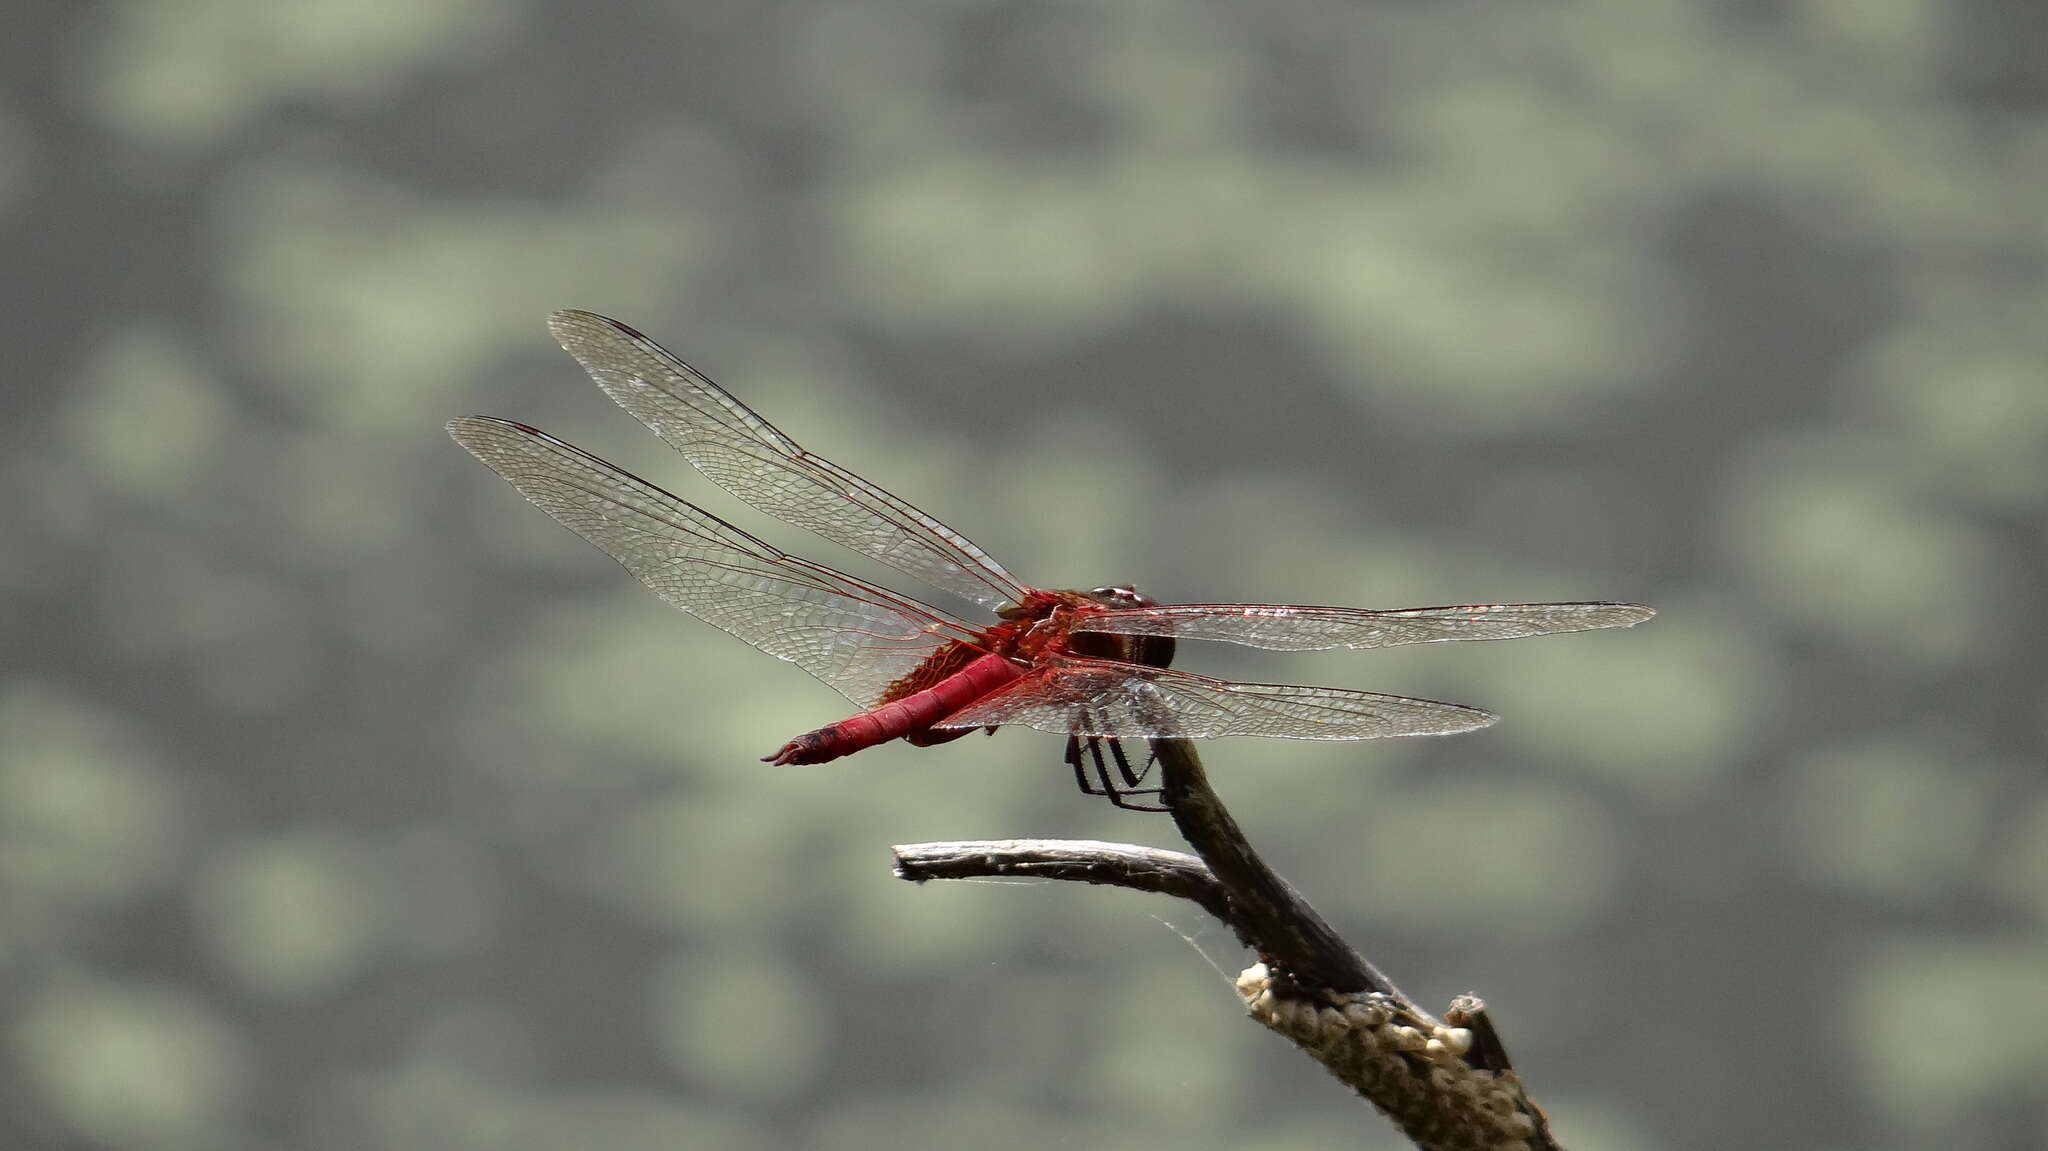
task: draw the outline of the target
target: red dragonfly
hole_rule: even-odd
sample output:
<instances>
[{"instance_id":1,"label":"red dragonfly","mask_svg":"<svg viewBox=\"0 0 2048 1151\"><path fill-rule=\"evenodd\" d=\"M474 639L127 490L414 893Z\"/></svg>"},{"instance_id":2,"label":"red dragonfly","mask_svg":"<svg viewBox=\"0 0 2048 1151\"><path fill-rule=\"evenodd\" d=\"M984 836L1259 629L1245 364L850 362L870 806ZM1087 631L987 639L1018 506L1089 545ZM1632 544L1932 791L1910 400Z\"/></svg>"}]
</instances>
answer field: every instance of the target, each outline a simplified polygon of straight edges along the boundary
<instances>
[{"instance_id":1,"label":"red dragonfly","mask_svg":"<svg viewBox=\"0 0 2048 1151\"><path fill-rule=\"evenodd\" d=\"M1608 602L1445 606L1395 610L1252 604L1160 604L1128 587L1046 591L1023 583L962 534L886 490L804 449L716 384L628 325L583 311L561 311L550 318L551 333L608 395L721 487L759 510L992 611L997 620L984 626L819 563L793 556L610 463L527 425L479 415L452 420L450 435L550 516L605 551L665 601L820 679L864 710L791 740L765 759L776 764L822 763L898 737L923 747L1004 725L1021 725L1068 736L1067 760L1085 792L1106 795L1123 807L1141 780L1116 741L1251 735L1319 741L1460 733L1493 723L1491 713L1455 704L1347 689L1222 681L1168 668L1178 639L1211 640L1286 651L1381 647L1446 640L1505 639L1637 624L1655 614L1645 606ZM1102 759L1106 744L1124 781L1119 789ZM1092 757L1096 786L1084 769L1084 747Z\"/></svg>"}]
</instances>

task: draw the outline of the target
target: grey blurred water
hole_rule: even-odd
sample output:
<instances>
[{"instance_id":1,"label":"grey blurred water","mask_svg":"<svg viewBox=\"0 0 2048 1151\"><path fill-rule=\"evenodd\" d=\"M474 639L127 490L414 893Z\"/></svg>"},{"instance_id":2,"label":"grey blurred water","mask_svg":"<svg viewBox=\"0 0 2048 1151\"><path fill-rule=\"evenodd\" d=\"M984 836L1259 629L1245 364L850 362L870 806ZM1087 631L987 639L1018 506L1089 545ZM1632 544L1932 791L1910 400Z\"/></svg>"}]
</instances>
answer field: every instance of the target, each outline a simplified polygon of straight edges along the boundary
<instances>
[{"instance_id":1,"label":"grey blurred water","mask_svg":"<svg viewBox=\"0 0 2048 1151\"><path fill-rule=\"evenodd\" d=\"M1052 737L1023 732L777 771L752 759L845 709L811 680L667 609L448 443L444 420L478 410L539 424L821 560L843 558L736 508L607 401L546 338L545 313L569 305L620 316L678 350L807 444L920 502L1041 585L1133 582L1163 599L1415 604L1585 598L1642 600L1664 614L1635 631L1373 654L1182 653L1194 671L1441 696L1493 708L1505 721L1468 738L1345 747L1218 742L1209 764L1256 843L1381 966L1430 1004L1477 989L1573 1148L2015 1148L2038 1140L2048 1039L2048 682L2041 589L2048 584L2048 24L2031 5L1884 2L1086 5L128 0L21 6L0 38L0 248L8 358L0 417L0 1142L11 1148L1304 1148L1401 1145L1391 1128L1238 1010L1226 980L1246 958L1192 910L1094 888L897 883L885 846L920 839L1060 834L1170 844L1170 828L1073 795Z\"/></svg>"}]
</instances>

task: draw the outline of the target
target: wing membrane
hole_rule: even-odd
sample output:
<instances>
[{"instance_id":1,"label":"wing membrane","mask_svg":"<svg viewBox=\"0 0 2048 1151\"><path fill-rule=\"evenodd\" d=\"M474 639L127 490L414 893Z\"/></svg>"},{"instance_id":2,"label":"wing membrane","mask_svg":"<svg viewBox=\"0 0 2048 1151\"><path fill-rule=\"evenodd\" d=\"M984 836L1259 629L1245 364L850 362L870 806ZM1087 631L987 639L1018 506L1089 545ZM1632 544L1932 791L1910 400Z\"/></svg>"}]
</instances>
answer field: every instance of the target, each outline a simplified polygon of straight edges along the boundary
<instances>
[{"instance_id":1,"label":"wing membrane","mask_svg":"<svg viewBox=\"0 0 2048 1151\"><path fill-rule=\"evenodd\" d=\"M448 424L451 436L558 522L598 546L668 603L812 674L863 708L876 704L888 686L913 670L941 643L973 636L972 629L935 609L786 553L593 455L526 425L475 415Z\"/></svg>"},{"instance_id":2,"label":"wing membrane","mask_svg":"<svg viewBox=\"0 0 2048 1151\"><path fill-rule=\"evenodd\" d=\"M1060 734L1131 739L1249 736L1310 740L1359 740L1406 736L1455 734L1487 726L1497 719L1491 713L1457 704L1337 688L1221 681L1188 673L1107 660L1058 655L1037 671L949 716L938 727L949 730L1015 724Z\"/></svg>"},{"instance_id":3,"label":"wing membrane","mask_svg":"<svg viewBox=\"0 0 2048 1151\"><path fill-rule=\"evenodd\" d=\"M811 531L927 583L991 608L1022 600L1025 588L1004 568L964 536L895 495L806 450L703 375L631 327L592 313L565 309L550 317L550 331L611 398L681 453L707 478L766 514Z\"/></svg>"},{"instance_id":4,"label":"wing membrane","mask_svg":"<svg viewBox=\"0 0 2048 1151\"><path fill-rule=\"evenodd\" d=\"M1077 631L1218 641L1274 650L1370 649L1425 642L1508 639L1634 625L1654 616L1653 609L1633 604L1589 602L1488 605L1463 605L1391 610L1249 604L1178 604L1090 613L1076 622Z\"/></svg>"}]
</instances>

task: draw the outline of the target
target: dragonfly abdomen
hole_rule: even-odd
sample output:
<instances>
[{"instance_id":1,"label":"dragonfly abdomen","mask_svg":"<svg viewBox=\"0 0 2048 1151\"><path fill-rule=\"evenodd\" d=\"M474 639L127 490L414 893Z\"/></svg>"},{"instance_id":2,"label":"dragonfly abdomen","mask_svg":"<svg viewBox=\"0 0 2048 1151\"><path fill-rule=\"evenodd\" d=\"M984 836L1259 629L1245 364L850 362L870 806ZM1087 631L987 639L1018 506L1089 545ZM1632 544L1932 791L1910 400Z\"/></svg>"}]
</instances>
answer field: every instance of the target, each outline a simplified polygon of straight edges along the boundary
<instances>
[{"instance_id":1,"label":"dragonfly abdomen","mask_svg":"<svg viewBox=\"0 0 2048 1151\"><path fill-rule=\"evenodd\" d=\"M923 732L938 721L1019 677L1023 670L1009 660L993 653L980 655L951 676L928 688L794 738L763 761L779 766L824 763L892 739Z\"/></svg>"}]
</instances>

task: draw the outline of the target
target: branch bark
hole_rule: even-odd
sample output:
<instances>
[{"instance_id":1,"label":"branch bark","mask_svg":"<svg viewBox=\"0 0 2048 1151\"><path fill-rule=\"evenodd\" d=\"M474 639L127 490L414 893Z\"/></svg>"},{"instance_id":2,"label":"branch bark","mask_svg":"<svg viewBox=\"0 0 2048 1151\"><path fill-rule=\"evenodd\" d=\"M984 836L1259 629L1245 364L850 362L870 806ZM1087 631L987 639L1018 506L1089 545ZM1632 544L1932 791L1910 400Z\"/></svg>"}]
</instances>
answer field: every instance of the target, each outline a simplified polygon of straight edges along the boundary
<instances>
[{"instance_id":1,"label":"branch bark","mask_svg":"<svg viewBox=\"0 0 2048 1151\"><path fill-rule=\"evenodd\" d=\"M1208 782L1194 744L1183 740L1155 740L1152 745L1162 772L1162 800L1198 858L1175 852L1099 841L1009 840L913 844L894 847L897 876L913 880L1027 876L1117 886L1193 900L1228 926L1259 960L1238 977L1237 987L1251 1016L1302 1048L1396 1123L1422 1151L1560 1151L1541 1109L1529 1099L1481 1000L1471 994L1455 998L1442 1021L1430 1016L1344 940L1303 898L1259 857Z\"/></svg>"},{"instance_id":2,"label":"branch bark","mask_svg":"<svg viewBox=\"0 0 2048 1151\"><path fill-rule=\"evenodd\" d=\"M895 846L896 876L919 884L930 880L997 877L1054 879L1120 887L1183 898L1196 902L1219 919L1229 922L1230 907L1226 891L1199 858L1183 853L1133 845L1083 840L1015 839L1011 840L935 842Z\"/></svg>"}]
</instances>

